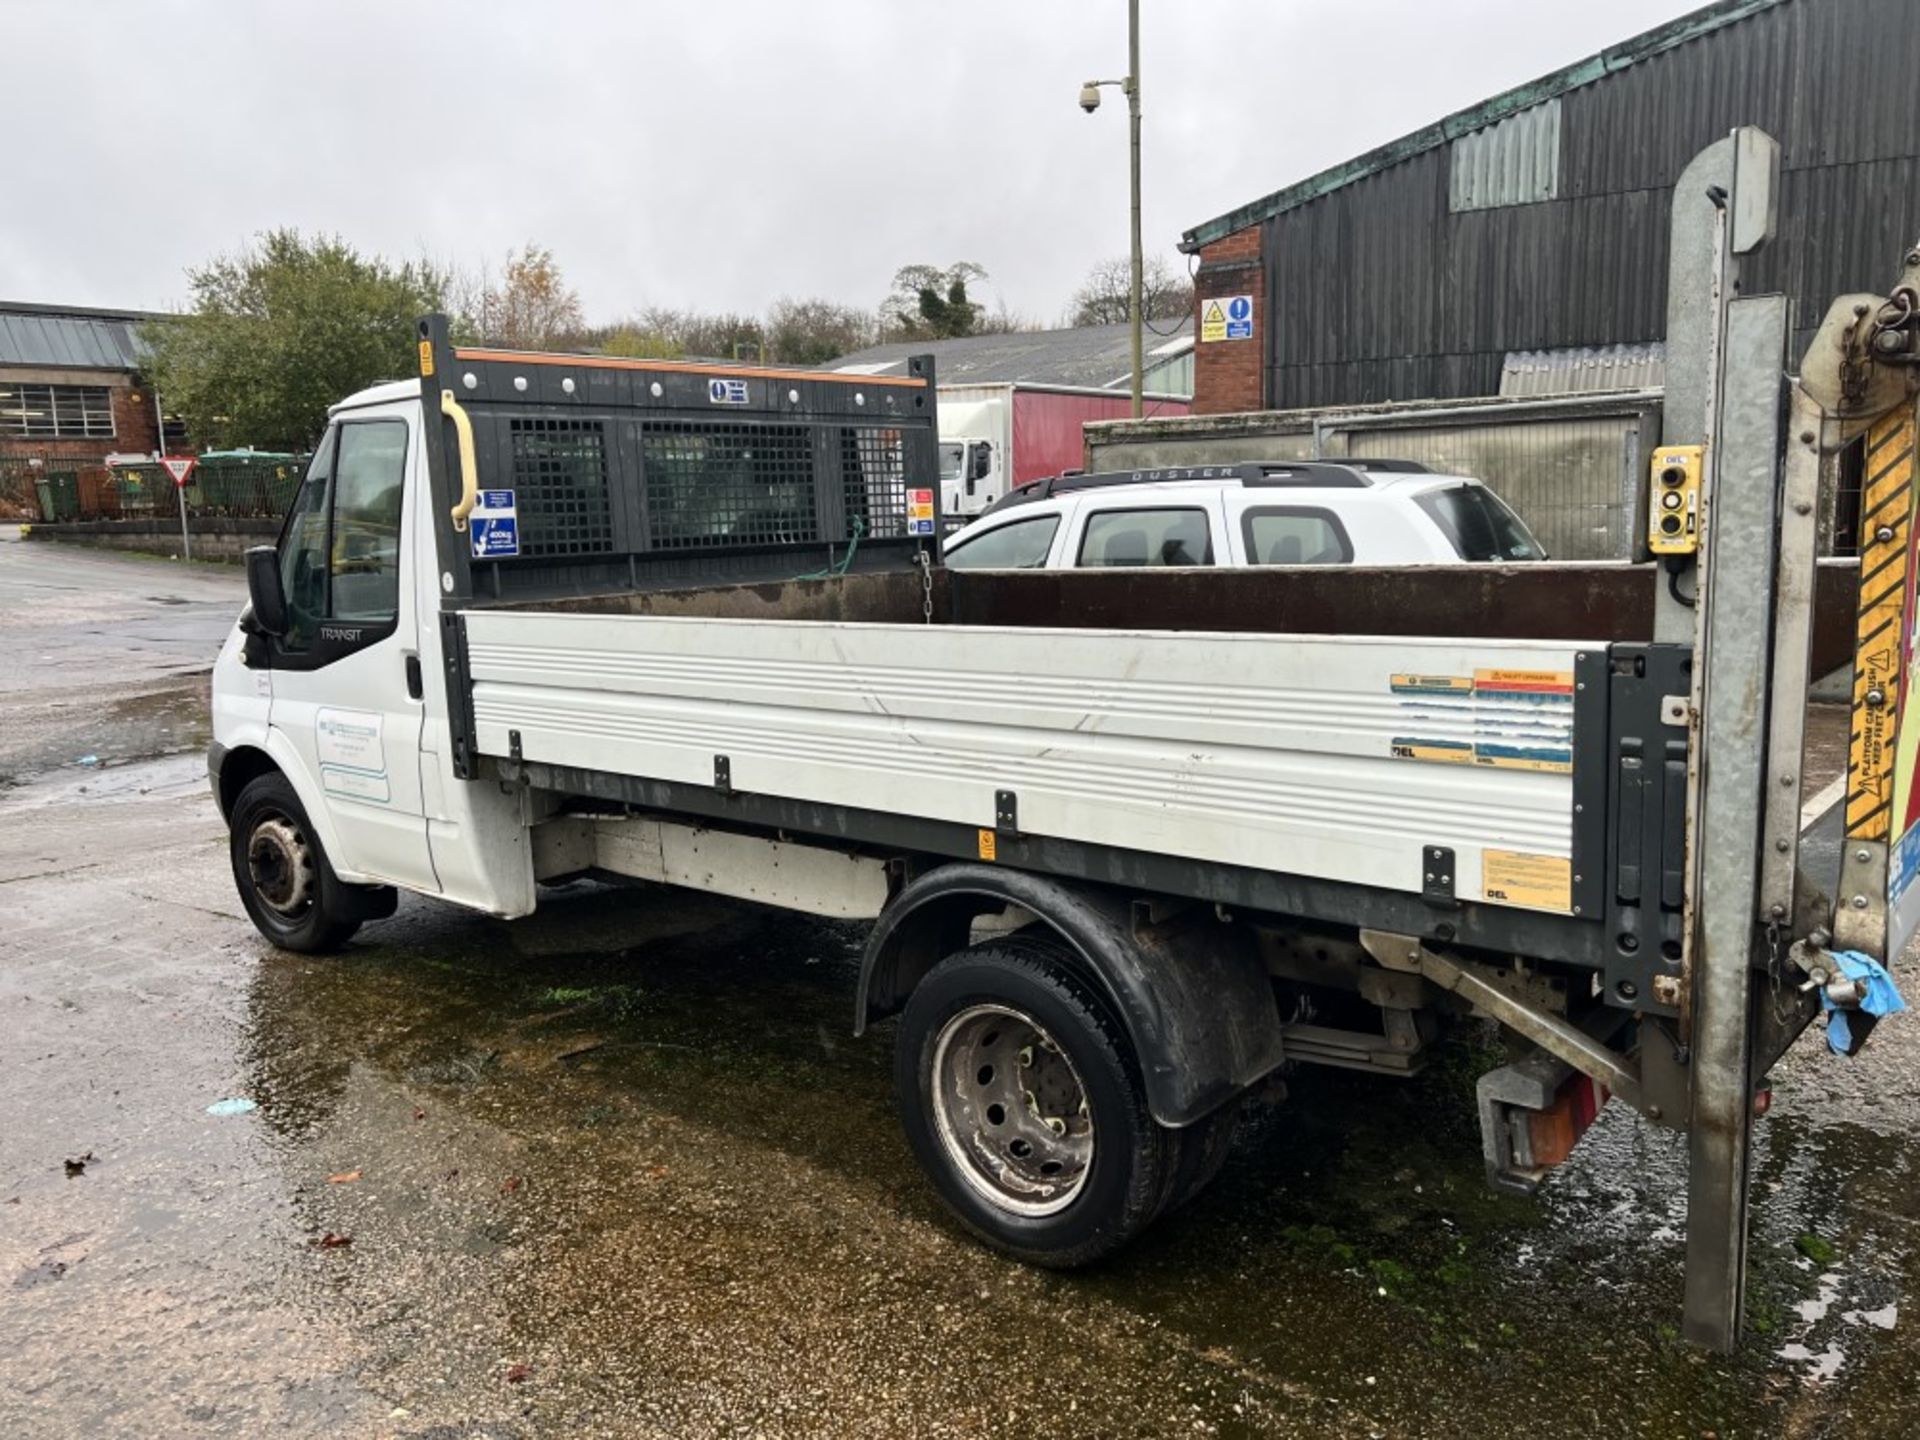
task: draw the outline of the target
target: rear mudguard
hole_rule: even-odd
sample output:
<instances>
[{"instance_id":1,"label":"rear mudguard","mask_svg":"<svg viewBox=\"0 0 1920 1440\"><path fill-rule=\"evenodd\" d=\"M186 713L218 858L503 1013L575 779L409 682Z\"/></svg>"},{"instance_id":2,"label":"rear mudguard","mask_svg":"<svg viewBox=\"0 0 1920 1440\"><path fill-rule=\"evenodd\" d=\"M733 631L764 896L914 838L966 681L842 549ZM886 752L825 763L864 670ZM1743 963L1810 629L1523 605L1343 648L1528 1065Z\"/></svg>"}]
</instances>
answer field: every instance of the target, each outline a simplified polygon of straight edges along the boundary
<instances>
[{"instance_id":1,"label":"rear mudguard","mask_svg":"<svg viewBox=\"0 0 1920 1440\"><path fill-rule=\"evenodd\" d=\"M1245 927L1211 922L1148 925L1126 893L982 864L959 862L938 867L914 879L893 898L869 937L862 961L856 1005L856 1032L901 1008L915 985L939 960L968 946L974 916L1018 904L1067 945L1073 966L1101 992L1125 1027L1139 1060L1150 1112L1160 1124L1177 1129L1203 1118L1274 1070L1282 1061L1281 1023L1272 987L1251 933Z\"/></svg>"}]
</instances>

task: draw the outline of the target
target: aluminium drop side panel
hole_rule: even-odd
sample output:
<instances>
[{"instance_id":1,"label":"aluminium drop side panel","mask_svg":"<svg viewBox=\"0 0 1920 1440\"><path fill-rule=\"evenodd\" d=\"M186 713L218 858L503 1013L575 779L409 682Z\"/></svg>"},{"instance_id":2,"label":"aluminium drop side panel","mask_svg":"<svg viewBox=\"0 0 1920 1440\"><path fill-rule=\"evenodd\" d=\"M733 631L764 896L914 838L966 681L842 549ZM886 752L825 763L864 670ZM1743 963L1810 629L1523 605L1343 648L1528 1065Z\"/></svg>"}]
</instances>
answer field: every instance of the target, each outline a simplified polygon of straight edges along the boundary
<instances>
[{"instance_id":1,"label":"aluminium drop side panel","mask_svg":"<svg viewBox=\"0 0 1920 1440\"><path fill-rule=\"evenodd\" d=\"M732 790L1421 893L1429 847L1453 851L1451 871L1436 878L1458 898L1566 914L1581 900L1574 874L1574 674L1605 667L1602 644L991 628L475 611L465 617L476 741L481 754L523 759L687 785L714 786L719 756ZM998 823L997 792L1015 793L1015 825Z\"/></svg>"}]
</instances>

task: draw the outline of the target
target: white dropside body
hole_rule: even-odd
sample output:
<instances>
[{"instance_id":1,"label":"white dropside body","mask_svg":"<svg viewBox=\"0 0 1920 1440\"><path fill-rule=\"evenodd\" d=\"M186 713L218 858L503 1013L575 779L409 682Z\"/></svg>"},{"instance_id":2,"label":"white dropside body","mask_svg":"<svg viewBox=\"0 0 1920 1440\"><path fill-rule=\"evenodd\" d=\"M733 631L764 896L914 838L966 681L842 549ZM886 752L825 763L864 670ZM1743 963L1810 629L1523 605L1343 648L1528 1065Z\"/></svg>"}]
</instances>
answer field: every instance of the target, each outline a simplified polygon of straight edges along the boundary
<instances>
[{"instance_id":1,"label":"white dropside body","mask_svg":"<svg viewBox=\"0 0 1920 1440\"><path fill-rule=\"evenodd\" d=\"M727 756L734 790L994 829L998 791L1016 792L1020 831L1093 844L1421 893L1426 846L1455 852L1454 894L1555 912L1568 909L1573 810L1571 766L1574 674L1586 645L1508 642L702 619L475 610L466 619L476 738L480 753L698 786L713 784L716 756Z\"/></svg>"}]
</instances>

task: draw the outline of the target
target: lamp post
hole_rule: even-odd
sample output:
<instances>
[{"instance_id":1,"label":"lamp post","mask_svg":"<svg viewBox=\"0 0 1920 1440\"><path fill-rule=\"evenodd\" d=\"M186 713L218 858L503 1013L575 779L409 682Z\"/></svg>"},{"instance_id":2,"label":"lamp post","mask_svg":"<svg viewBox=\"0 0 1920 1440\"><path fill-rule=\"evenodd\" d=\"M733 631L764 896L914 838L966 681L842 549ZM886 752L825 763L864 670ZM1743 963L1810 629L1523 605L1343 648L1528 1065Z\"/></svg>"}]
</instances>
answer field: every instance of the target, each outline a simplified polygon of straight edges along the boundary
<instances>
[{"instance_id":1,"label":"lamp post","mask_svg":"<svg viewBox=\"0 0 1920 1440\"><path fill-rule=\"evenodd\" d=\"M1143 413L1143 259L1141 217L1141 136L1139 0L1129 0L1129 74L1121 80L1089 80L1080 90L1079 106L1090 115L1099 107L1101 87L1118 86L1127 97L1129 109L1130 149L1130 278L1129 312L1131 331L1131 415L1139 419Z\"/></svg>"}]
</instances>

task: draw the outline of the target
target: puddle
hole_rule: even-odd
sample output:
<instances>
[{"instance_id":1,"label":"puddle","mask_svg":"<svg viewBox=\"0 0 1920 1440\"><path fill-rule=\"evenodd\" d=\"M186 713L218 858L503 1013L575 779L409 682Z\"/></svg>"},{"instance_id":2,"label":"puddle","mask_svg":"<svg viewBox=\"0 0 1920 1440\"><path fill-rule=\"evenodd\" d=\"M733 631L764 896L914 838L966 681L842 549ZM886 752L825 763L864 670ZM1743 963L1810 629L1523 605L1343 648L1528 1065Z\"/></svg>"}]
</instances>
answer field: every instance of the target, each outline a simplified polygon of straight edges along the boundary
<instances>
[{"instance_id":1,"label":"puddle","mask_svg":"<svg viewBox=\"0 0 1920 1440\"><path fill-rule=\"evenodd\" d=\"M0 778L0 814L72 805L111 805L139 799L172 800L208 789L205 754L194 753L89 768L74 767L18 778Z\"/></svg>"},{"instance_id":2,"label":"puddle","mask_svg":"<svg viewBox=\"0 0 1920 1440\"><path fill-rule=\"evenodd\" d=\"M99 695L32 697L9 706L0 738L0 776L15 782L59 771L91 771L184 752L203 753L211 735L211 716L206 673L140 694L102 701Z\"/></svg>"}]
</instances>

